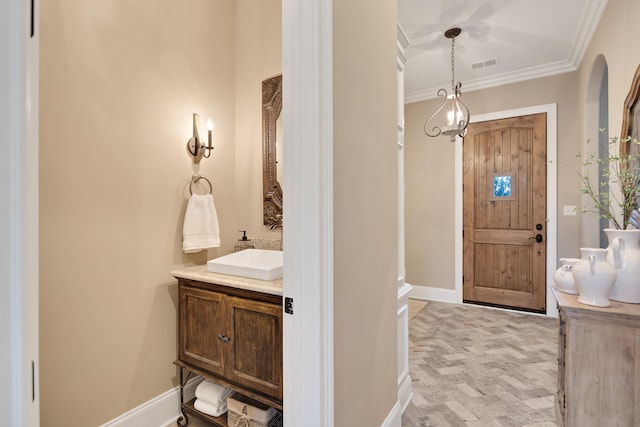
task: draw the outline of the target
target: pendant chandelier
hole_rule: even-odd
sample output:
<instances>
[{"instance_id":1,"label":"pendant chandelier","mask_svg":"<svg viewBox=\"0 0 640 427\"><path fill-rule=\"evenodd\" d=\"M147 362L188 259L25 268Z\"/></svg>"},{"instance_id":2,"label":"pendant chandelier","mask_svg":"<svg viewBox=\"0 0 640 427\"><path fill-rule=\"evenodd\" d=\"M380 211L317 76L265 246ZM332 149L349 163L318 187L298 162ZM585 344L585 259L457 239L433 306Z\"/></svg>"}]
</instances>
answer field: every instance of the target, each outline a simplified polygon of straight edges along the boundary
<instances>
[{"instance_id":1,"label":"pendant chandelier","mask_svg":"<svg viewBox=\"0 0 640 427\"><path fill-rule=\"evenodd\" d=\"M428 137L436 137L442 134L449 136L453 143L456 136L464 137L465 136L470 116L469 111L465 105L461 102L461 82L455 83L454 70L455 39L461 32L460 28L455 27L449 29L444 33L445 37L451 39L451 94L444 88L438 90L437 95L445 98L442 105L427 121L424 126L424 131Z\"/></svg>"}]
</instances>

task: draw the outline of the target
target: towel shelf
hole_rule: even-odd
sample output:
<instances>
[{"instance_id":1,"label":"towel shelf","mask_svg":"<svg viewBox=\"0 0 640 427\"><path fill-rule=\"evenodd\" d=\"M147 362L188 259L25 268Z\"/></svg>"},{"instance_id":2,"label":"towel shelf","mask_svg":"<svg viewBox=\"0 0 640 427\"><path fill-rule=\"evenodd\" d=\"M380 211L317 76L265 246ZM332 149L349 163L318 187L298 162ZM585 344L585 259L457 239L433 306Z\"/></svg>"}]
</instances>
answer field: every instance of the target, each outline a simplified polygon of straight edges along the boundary
<instances>
[{"instance_id":1,"label":"towel shelf","mask_svg":"<svg viewBox=\"0 0 640 427\"><path fill-rule=\"evenodd\" d=\"M196 399L194 398L189 401L184 403L182 406L182 411L183 413L177 423L180 426L185 426L189 424L189 418L191 417L206 421L209 424L216 427L236 427L234 426L229 426L227 420L227 412L219 417L214 417L210 415L203 413L199 411L195 408L194 403Z\"/></svg>"}]
</instances>

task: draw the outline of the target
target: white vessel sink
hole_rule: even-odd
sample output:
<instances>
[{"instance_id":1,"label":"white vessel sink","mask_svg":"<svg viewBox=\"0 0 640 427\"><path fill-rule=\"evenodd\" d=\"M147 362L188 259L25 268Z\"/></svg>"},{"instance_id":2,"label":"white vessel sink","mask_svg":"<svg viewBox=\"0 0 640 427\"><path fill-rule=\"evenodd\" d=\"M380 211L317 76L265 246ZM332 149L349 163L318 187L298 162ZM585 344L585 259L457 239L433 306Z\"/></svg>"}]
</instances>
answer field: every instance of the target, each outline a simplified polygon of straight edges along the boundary
<instances>
[{"instance_id":1,"label":"white vessel sink","mask_svg":"<svg viewBox=\"0 0 640 427\"><path fill-rule=\"evenodd\" d=\"M250 249L247 249L207 261L207 270L211 272L239 276L263 280L273 280L282 278L283 252L274 250Z\"/></svg>"}]
</instances>

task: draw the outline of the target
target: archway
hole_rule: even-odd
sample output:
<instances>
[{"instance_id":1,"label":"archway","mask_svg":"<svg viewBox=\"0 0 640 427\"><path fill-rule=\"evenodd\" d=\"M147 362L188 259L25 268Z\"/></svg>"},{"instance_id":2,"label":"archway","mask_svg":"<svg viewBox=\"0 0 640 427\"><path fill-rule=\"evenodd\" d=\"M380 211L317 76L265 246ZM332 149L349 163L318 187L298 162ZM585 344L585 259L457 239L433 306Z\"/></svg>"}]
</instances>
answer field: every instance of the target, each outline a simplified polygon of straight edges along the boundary
<instances>
[{"instance_id":1,"label":"archway","mask_svg":"<svg viewBox=\"0 0 640 427\"><path fill-rule=\"evenodd\" d=\"M585 138L580 148L584 160L592 156L601 157L608 155L609 145L608 82L608 67L604 55L599 55L594 62L588 84L585 102L584 117L584 130ZM607 247L607 238L602 230L609 226L608 221L594 212L585 212L581 217L581 232L580 245L588 247ZM592 182L596 183L608 181L602 179L603 171L596 162L583 172L593 177ZM581 204L583 210L594 205L587 195L582 195ZM609 188L602 188L607 192Z\"/></svg>"}]
</instances>

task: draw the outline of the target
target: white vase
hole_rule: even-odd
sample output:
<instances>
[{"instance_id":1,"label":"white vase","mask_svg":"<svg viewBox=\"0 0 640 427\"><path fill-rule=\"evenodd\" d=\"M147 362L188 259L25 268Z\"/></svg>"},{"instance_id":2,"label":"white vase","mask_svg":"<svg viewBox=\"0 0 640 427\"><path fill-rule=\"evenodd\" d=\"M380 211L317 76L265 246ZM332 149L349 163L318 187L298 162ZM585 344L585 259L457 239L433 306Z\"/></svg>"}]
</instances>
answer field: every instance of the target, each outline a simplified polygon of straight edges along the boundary
<instances>
[{"instance_id":1,"label":"white vase","mask_svg":"<svg viewBox=\"0 0 640 427\"><path fill-rule=\"evenodd\" d=\"M587 305L602 307L610 307L609 294L616 278L616 269L606 261L608 249L592 248L580 248L581 256L581 260L573 267L572 271L579 293L578 302Z\"/></svg>"},{"instance_id":2,"label":"white vase","mask_svg":"<svg viewBox=\"0 0 640 427\"><path fill-rule=\"evenodd\" d=\"M573 266L581 260L577 258L560 258L561 266L554 272L553 279L556 285L556 288L558 291L570 294L577 294L579 293L577 288L575 282L572 272Z\"/></svg>"},{"instance_id":3,"label":"white vase","mask_svg":"<svg viewBox=\"0 0 640 427\"><path fill-rule=\"evenodd\" d=\"M610 299L617 301L629 303L640 303L640 230L629 230L605 229L609 242L607 261L616 268L617 277L610 294Z\"/></svg>"}]
</instances>

